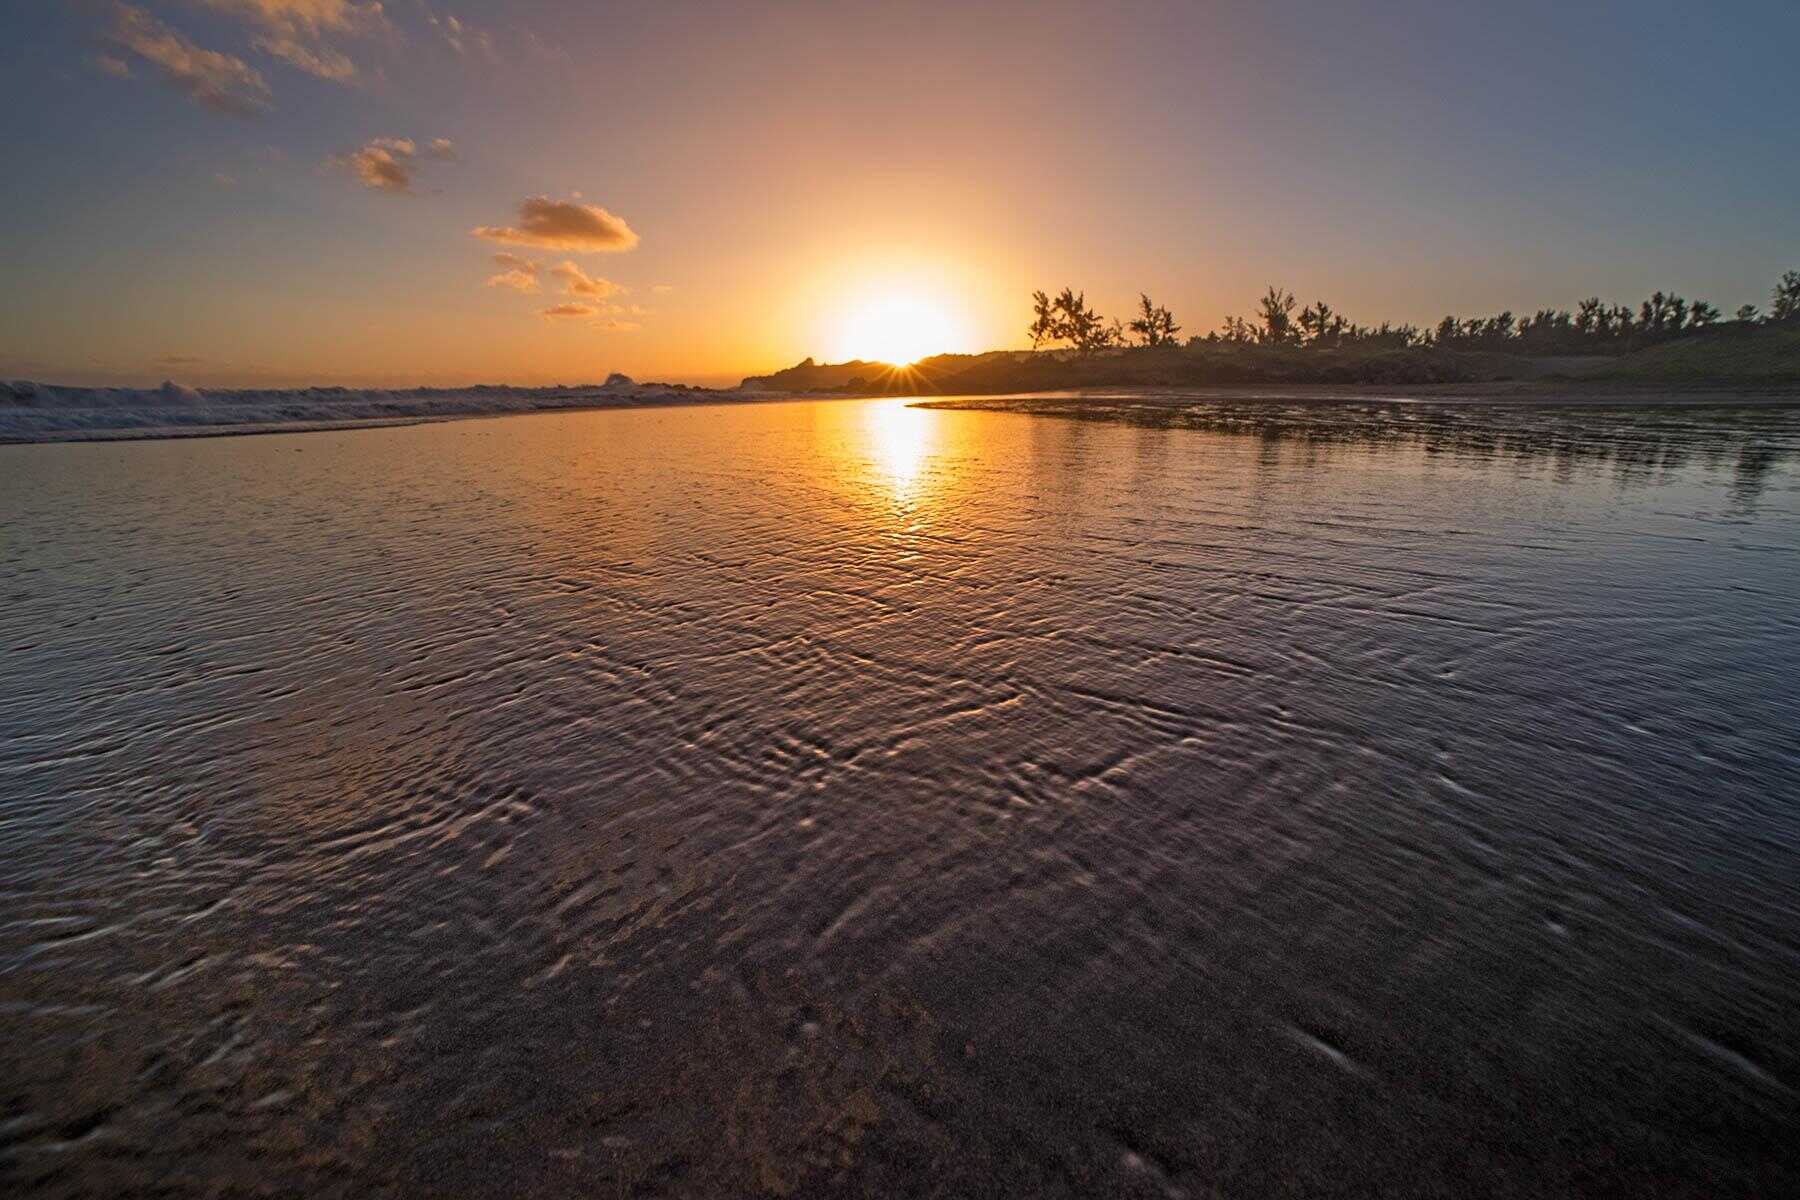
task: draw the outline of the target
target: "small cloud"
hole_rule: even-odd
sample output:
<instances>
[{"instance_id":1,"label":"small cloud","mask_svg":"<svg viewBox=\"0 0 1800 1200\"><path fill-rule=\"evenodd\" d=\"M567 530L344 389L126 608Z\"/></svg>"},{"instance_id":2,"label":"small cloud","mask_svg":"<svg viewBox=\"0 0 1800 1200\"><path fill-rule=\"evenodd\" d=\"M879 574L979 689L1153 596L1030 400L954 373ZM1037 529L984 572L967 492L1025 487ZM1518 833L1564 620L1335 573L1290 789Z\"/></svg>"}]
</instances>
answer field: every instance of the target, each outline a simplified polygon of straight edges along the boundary
<instances>
[{"instance_id":1,"label":"small cloud","mask_svg":"<svg viewBox=\"0 0 1800 1200\"><path fill-rule=\"evenodd\" d=\"M346 82L356 74L355 64L343 53L323 43L306 44L294 37L286 35L257 37L253 42L256 48L314 77L337 82Z\"/></svg>"},{"instance_id":2,"label":"small cloud","mask_svg":"<svg viewBox=\"0 0 1800 1200\"><path fill-rule=\"evenodd\" d=\"M485 286L506 288L525 293L535 292L540 288L534 269L515 268L492 276L486 280Z\"/></svg>"},{"instance_id":3,"label":"small cloud","mask_svg":"<svg viewBox=\"0 0 1800 1200\"><path fill-rule=\"evenodd\" d=\"M322 33L353 33L368 32L387 25L382 5L378 0L362 4L347 0L201 0L206 6L224 14L241 18L277 33L318 35Z\"/></svg>"},{"instance_id":4,"label":"small cloud","mask_svg":"<svg viewBox=\"0 0 1800 1200\"><path fill-rule=\"evenodd\" d=\"M538 263L507 252L500 252L493 255L493 261L500 266L535 275L538 270Z\"/></svg>"},{"instance_id":5,"label":"small cloud","mask_svg":"<svg viewBox=\"0 0 1800 1200\"><path fill-rule=\"evenodd\" d=\"M418 166L419 148L412 139L397 137L379 137L371 140L356 152L327 159L327 165L348 172L369 188L394 194L409 193ZM446 139L437 139L426 146L425 157L443 160L455 159L454 149Z\"/></svg>"},{"instance_id":6,"label":"small cloud","mask_svg":"<svg viewBox=\"0 0 1800 1200\"><path fill-rule=\"evenodd\" d=\"M372 140L353 153L327 160L330 165L347 171L369 188L394 194L410 192L416 146L409 138L379 137Z\"/></svg>"},{"instance_id":7,"label":"small cloud","mask_svg":"<svg viewBox=\"0 0 1800 1200\"><path fill-rule=\"evenodd\" d=\"M550 268L550 273L565 282L565 294L591 296L597 298L603 298L623 290L619 285L607 280L588 276L576 263L566 260Z\"/></svg>"},{"instance_id":8,"label":"small cloud","mask_svg":"<svg viewBox=\"0 0 1800 1200\"><path fill-rule=\"evenodd\" d=\"M195 356L176 354L168 354L154 360L154 365L168 367L189 366L204 363L204 359Z\"/></svg>"},{"instance_id":9,"label":"small cloud","mask_svg":"<svg viewBox=\"0 0 1800 1200\"><path fill-rule=\"evenodd\" d=\"M238 182L236 177L228 173L222 171L220 172L215 172L212 177L214 183L221 187L228 188L235 187Z\"/></svg>"},{"instance_id":10,"label":"small cloud","mask_svg":"<svg viewBox=\"0 0 1800 1200\"><path fill-rule=\"evenodd\" d=\"M596 305L572 301L555 305L541 311L541 316L552 319L590 322L592 327L617 332L633 332L642 328L639 322L626 318L643 315L643 311L635 306L621 306L609 304Z\"/></svg>"},{"instance_id":11,"label":"small cloud","mask_svg":"<svg viewBox=\"0 0 1800 1200\"><path fill-rule=\"evenodd\" d=\"M491 35L470 25L454 15L446 14L441 18L421 1L420 6L429 25L458 56L466 56L472 52L491 60L497 59L496 47Z\"/></svg>"},{"instance_id":12,"label":"small cloud","mask_svg":"<svg viewBox=\"0 0 1800 1200\"><path fill-rule=\"evenodd\" d=\"M637 246L639 239L624 220L598 206L570 201L555 201L539 195L520 202L518 227L480 226L471 231L474 236L498 242L588 253L625 251Z\"/></svg>"},{"instance_id":13,"label":"small cloud","mask_svg":"<svg viewBox=\"0 0 1800 1200\"><path fill-rule=\"evenodd\" d=\"M87 62L94 70L114 78L125 79L133 78L133 74L128 64L122 60L109 54L99 53L90 57Z\"/></svg>"},{"instance_id":14,"label":"small cloud","mask_svg":"<svg viewBox=\"0 0 1800 1200\"><path fill-rule=\"evenodd\" d=\"M270 93L267 83L258 72L238 57L202 48L142 10L122 3L113 6L113 21L105 36L111 42L157 68L166 84L211 110L236 115L253 115L268 108Z\"/></svg>"},{"instance_id":15,"label":"small cloud","mask_svg":"<svg viewBox=\"0 0 1800 1200\"><path fill-rule=\"evenodd\" d=\"M356 75L356 67L348 56L325 40L325 36L361 36L390 28L380 0L360 4L347 0L197 0L205 6L261 30L251 41L258 50L316 77L344 83Z\"/></svg>"},{"instance_id":16,"label":"small cloud","mask_svg":"<svg viewBox=\"0 0 1800 1200\"><path fill-rule=\"evenodd\" d=\"M675 290L673 285L663 284L652 285L650 291L655 294L668 294Z\"/></svg>"}]
</instances>

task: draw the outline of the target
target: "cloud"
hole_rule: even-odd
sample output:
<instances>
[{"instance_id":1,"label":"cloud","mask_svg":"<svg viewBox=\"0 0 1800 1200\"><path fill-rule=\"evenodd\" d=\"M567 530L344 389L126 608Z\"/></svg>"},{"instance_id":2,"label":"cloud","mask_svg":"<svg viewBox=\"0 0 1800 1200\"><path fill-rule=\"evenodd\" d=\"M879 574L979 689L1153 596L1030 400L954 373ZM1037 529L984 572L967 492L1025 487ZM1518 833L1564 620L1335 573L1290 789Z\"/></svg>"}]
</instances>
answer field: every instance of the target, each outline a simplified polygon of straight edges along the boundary
<instances>
[{"instance_id":1,"label":"cloud","mask_svg":"<svg viewBox=\"0 0 1800 1200\"><path fill-rule=\"evenodd\" d=\"M101 73L115 78L126 79L132 78L133 74L128 64L119 58L102 53L91 56L88 60L90 66Z\"/></svg>"},{"instance_id":2,"label":"cloud","mask_svg":"<svg viewBox=\"0 0 1800 1200\"><path fill-rule=\"evenodd\" d=\"M398 137L376 137L355 152L327 159L328 165L348 172L369 188L395 194L404 194L409 192L419 164L420 149L414 139ZM456 156L453 145L446 139L438 138L429 143L424 150L425 157L446 161L454 160Z\"/></svg>"},{"instance_id":3,"label":"cloud","mask_svg":"<svg viewBox=\"0 0 1800 1200\"><path fill-rule=\"evenodd\" d=\"M252 43L259 49L306 73L322 79L338 82L347 81L356 74L355 65L346 55L321 42L310 46L292 36L257 37Z\"/></svg>"},{"instance_id":4,"label":"cloud","mask_svg":"<svg viewBox=\"0 0 1800 1200\"><path fill-rule=\"evenodd\" d=\"M154 360L154 365L161 366L186 366L200 364L206 360L196 356L177 354L168 354Z\"/></svg>"},{"instance_id":5,"label":"cloud","mask_svg":"<svg viewBox=\"0 0 1800 1200\"><path fill-rule=\"evenodd\" d=\"M355 36L375 32L389 27L379 0L359 5L348 0L198 0L207 7L261 29L252 42L257 49L315 77L340 82L349 81L356 73L356 66L346 54L324 41L324 35Z\"/></svg>"},{"instance_id":6,"label":"cloud","mask_svg":"<svg viewBox=\"0 0 1800 1200\"><path fill-rule=\"evenodd\" d=\"M510 253L501 252L493 255L493 261L498 265L534 275L538 270L538 263Z\"/></svg>"},{"instance_id":7,"label":"cloud","mask_svg":"<svg viewBox=\"0 0 1800 1200\"><path fill-rule=\"evenodd\" d=\"M238 182L236 177L226 172L220 171L213 174L212 178L215 184L221 187L228 188L235 187Z\"/></svg>"},{"instance_id":8,"label":"cloud","mask_svg":"<svg viewBox=\"0 0 1800 1200\"><path fill-rule=\"evenodd\" d=\"M486 280L485 287L501 287L527 293L537 292L539 284L533 269L516 268L491 276Z\"/></svg>"},{"instance_id":9,"label":"cloud","mask_svg":"<svg viewBox=\"0 0 1800 1200\"><path fill-rule=\"evenodd\" d=\"M353 153L328 160L329 164L349 172L369 188L395 194L410 192L413 175L416 146L412 140L404 138L380 137L372 140Z\"/></svg>"},{"instance_id":10,"label":"cloud","mask_svg":"<svg viewBox=\"0 0 1800 1200\"><path fill-rule=\"evenodd\" d=\"M219 12L245 19L278 33L304 33L314 36L327 32L344 33L362 32L383 26L385 21L382 5L376 0L361 5L349 0L200 0L207 6Z\"/></svg>"},{"instance_id":11,"label":"cloud","mask_svg":"<svg viewBox=\"0 0 1800 1200\"><path fill-rule=\"evenodd\" d=\"M624 319L629 316L643 315L643 311L635 306L621 306L609 304L595 305L577 301L569 301L541 310L540 316L555 320L589 322L593 327L618 332L630 332L640 330L641 326L637 321Z\"/></svg>"},{"instance_id":12,"label":"cloud","mask_svg":"<svg viewBox=\"0 0 1800 1200\"><path fill-rule=\"evenodd\" d=\"M113 21L105 36L116 46L155 66L166 84L213 111L238 115L253 115L268 108L270 93L267 83L257 71L238 57L202 48L142 10L122 3L113 6Z\"/></svg>"},{"instance_id":13,"label":"cloud","mask_svg":"<svg viewBox=\"0 0 1800 1200\"><path fill-rule=\"evenodd\" d=\"M623 290L619 285L607 280L588 276L576 263L566 260L549 268L551 274L563 280L566 294L590 296L597 298L603 298Z\"/></svg>"},{"instance_id":14,"label":"cloud","mask_svg":"<svg viewBox=\"0 0 1800 1200\"><path fill-rule=\"evenodd\" d=\"M491 35L470 25L453 15L447 14L441 19L421 1L420 6L429 25L458 56L465 56L472 51L492 60L497 58L495 44Z\"/></svg>"},{"instance_id":15,"label":"cloud","mask_svg":"<svg viewBox=\"0 0 1800 1200\"><path fill-rule=\"evenodd\" d=\"M571 201L554 201L542 195L522 201L519 207L519 227L480 226L471 231L474 236L498 242L588 253L625 251L637 246L639 239L624 220L597 206Z\"/></svg>"}]
</instances>

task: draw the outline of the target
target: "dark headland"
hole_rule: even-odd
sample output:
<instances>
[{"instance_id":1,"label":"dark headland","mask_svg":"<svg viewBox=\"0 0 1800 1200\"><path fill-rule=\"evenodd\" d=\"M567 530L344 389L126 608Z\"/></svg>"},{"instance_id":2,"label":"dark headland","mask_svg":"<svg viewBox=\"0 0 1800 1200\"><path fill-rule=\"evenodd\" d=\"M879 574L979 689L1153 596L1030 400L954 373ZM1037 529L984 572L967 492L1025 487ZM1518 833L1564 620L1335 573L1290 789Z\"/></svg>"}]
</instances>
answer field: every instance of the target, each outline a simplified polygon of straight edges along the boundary
<instances>
[{"instance_id":1,"label":"dark headland","mask_svg":"<svg viewBox=\"0 0 1800 1200\"><path fill-rule=\"evenodd\" d=\"M1545 309L1521 319L1508 312L1481 318L1446 317L1434 326L1353 324L1321 301L1298 311L1294 295L1271 287L1252 319L1228 318L1219 331L1181 340L1173 315L1144 296L1138 313L1128 324L1103 319L1071 288L1056 297L1035 293L1034 350L935 355L905 366L863 361L821 365L810 358L791 368L743 380L744 390L799 394L980 396L1101 389L1189 389L1265 387L1372 388L1429 396L1479 396L1485 399L1647 395L1800 397L1800 272L1789 271L1774 290L1770 314L1745 304L1727 321L1712 304L1658 291L1635 308L1589 299L1572 310Z\"/></svg>"}]
</instances>

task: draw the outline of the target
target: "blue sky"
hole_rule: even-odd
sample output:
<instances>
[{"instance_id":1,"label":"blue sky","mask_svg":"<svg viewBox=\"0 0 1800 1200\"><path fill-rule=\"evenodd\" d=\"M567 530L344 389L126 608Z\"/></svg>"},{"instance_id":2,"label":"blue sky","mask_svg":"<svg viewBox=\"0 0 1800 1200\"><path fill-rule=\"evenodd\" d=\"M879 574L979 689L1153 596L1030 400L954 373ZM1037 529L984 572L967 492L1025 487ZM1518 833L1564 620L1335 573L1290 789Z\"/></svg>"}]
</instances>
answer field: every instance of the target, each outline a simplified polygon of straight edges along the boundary
<instances>
[{"instance_id":1,"label":"blue sky","mask_svg":"<svg viewBox=\"0 0 1800 1200\"><path fill-rule=\"evenodd\" d=\"M1199 333L1277 282L1369 322L1572 304L1589 293L1628 303L1659 286L1735 309L1800 262L1800 7L1790 3L1459 6L1428 3L1035 5L365 4L339 0L150 0L19 6L0 54L15 102L3 107L0 375L92 382L301 383L556 382L629 374L710 382L831 352L845 309L900 292L948 311L961 349L1023 344L1030 288L1074 284L1108 312L1149 291ZM636 243L499 244L470 231L515 226L532 197L624 222ZM407 187L371 187L370 151L389 153ZM503 252L528 260L529 278L490 286Z\"/></svg>"}]
</instances>

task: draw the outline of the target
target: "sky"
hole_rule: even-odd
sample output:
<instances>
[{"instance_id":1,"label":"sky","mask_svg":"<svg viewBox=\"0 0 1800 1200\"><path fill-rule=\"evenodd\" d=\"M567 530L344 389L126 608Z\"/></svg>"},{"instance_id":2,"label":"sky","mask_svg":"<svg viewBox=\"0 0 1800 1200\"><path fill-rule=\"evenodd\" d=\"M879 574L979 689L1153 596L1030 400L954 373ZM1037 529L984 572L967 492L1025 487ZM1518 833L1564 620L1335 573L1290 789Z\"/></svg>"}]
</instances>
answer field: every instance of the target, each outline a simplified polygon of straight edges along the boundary
<instances>
[{"instance_id":1,"label":"sky","mask_svg":"<svg viewBox=\"0 0 1800 1200\"><path fill-rule=\"evenodd\" d=\"M1276 283L1366 323L1569 306L1589 294L1631 304L1658 287L1731 309L1762 302L1781 271L1800 266L1800 7L1791 0L1475 5L1432 2L946 3L454 3L419 0L55 0L10 4L0 54L10 101L0 108L0 377L97 384L384 386L594 382L617 370L637 378L716 384L811 357L837 361L868 347L869 313L921 314L942 351L1024 347L1032 290L1076 286L1104 315L1123 314L1142 290L1173 309L1186 334L1207 332Z\"/></svg>"}]
</instances>

